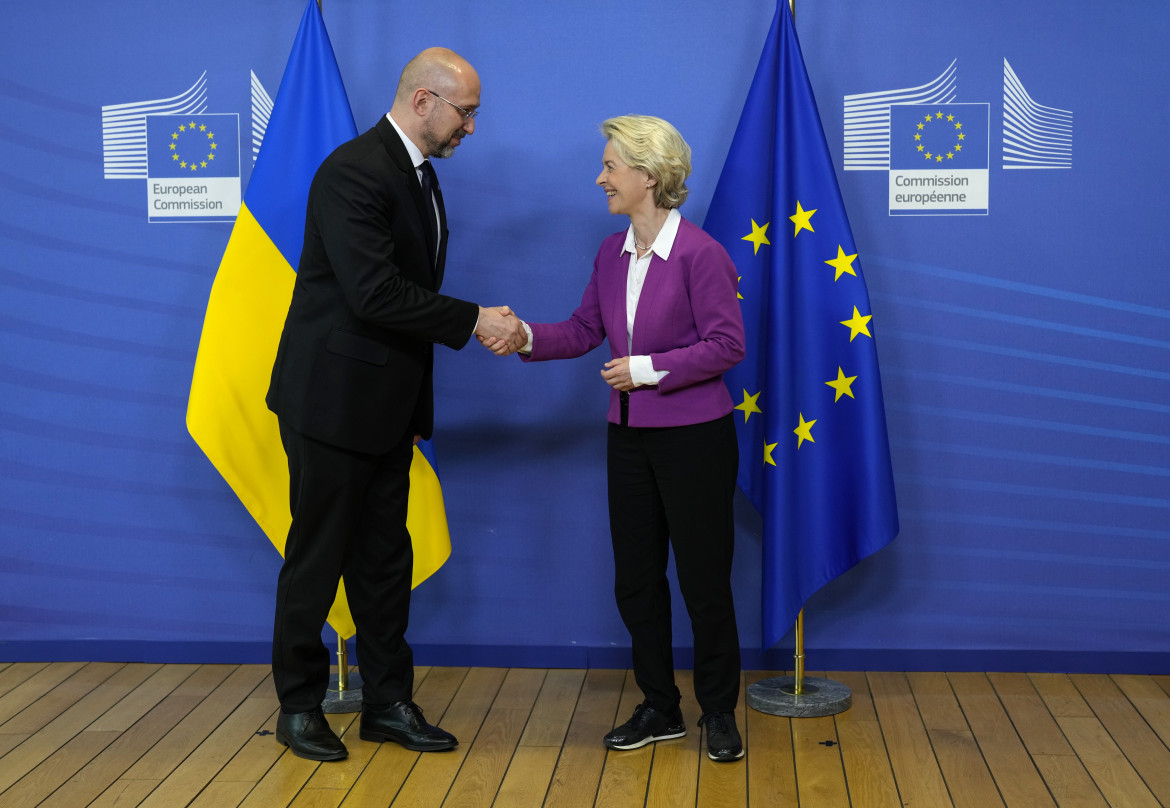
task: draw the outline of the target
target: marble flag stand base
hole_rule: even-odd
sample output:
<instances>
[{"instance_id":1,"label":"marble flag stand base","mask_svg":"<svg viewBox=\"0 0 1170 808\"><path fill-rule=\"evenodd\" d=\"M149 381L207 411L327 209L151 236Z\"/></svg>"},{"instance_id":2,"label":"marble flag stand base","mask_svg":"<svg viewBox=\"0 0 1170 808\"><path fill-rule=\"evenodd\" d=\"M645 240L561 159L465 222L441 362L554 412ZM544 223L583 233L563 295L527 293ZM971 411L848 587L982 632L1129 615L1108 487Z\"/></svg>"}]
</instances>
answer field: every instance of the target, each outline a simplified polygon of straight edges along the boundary
<instances>
[{"instance_id":1,"label":"marble flag stand base","mask_svg":"<svg viewBox=\"0 0 1170 808\"><path fill-rule=\"evenodd\" d=\"M748 686L746 703L758 711L770 714L791 717L818 717L838 714L848 709L852 703L851 691L845 684L831 680L804 676L803 609L798 614L795 627L796 650L795 655L795 676L775 677L758 681Z\"/></svg>"},{"instance_id":2,"label":"marble flag stand base","mask_svg":"<svg viewBox=\"0 0 1170 808\"><path fill-rule=\"evenodd\" d=\"M356 670L351 670L348 675L348 681L342 688L339 674L331 675L329 688L322 706L323 713L350 713L359 712L362 707L362 680Z\"/></svg>"},{"instance_id":3,"label":"marble flag stand base","mask_svg":"<svg viewBox=\"0 0 1170 808\"><path fill-rule=\"evenodd\" d=\"M747 705L758 711L770 714L791 717L818 717L838 714L848 709L852 703L851 690L842 683L826 679L811 677L801 677L801 694L796 694L796 676L786 676L761 680L750 685L747 690Z\"/></svg>"}]
</instances>

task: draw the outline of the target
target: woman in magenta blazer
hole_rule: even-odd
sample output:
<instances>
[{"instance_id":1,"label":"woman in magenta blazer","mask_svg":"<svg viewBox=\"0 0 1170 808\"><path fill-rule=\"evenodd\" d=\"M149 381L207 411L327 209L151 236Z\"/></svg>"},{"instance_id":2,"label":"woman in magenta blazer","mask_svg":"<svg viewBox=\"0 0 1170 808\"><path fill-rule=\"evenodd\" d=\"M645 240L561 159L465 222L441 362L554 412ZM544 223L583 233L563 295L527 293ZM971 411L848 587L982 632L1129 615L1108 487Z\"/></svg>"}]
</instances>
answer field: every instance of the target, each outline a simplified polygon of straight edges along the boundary
<instances>
[{"instance_id":1,"label":"woman in magenta blazer","mask_svg":"<svg viewBox=\"0 0 1170 808\"><path fill-rule=\"evenodd\" d=\"M611 532L615 563L615 593L620 613L631 635L635 678L645 697L630 720L605 736L604 743L612 749L634 749L653 742L686 734L673 668L670 591L667 578L668 546L674 549L677 575L694 633L694 687L706 729L709 758L721 761L738 760L744 753L734 716L740 689L740 651L730 581L734 538L733 501L738 462L731 398L721 375L744 358L744 332L738 300L736 268L721 245L677 212L688 193L685 182L690 172L690 148L670 123L650 116L625 116L605 121L600 128L607 139L597 183L605 192L610 213L629 216L631 226L603 240L580 305L567 321L550 324L531 323L525 361L577 358L608 340L612 357L600 374L610 389L607 466Z\"/></svg>"}]
</instances>

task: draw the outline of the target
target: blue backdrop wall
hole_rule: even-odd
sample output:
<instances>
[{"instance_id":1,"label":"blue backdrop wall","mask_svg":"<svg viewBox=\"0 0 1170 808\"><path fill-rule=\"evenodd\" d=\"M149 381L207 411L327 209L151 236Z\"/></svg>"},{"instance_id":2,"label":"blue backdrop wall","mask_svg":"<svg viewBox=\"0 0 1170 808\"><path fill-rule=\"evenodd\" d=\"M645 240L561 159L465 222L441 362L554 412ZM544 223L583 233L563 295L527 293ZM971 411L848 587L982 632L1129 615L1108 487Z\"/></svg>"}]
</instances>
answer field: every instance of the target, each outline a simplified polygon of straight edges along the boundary
<instances>
[{"instance_id":1,"label":"blue backdrop wall","mask_svg":"<svg viewBox=\"0 0 1170 808\"><path fill-rule=\"evenodd\" d=\"M819 592L807 605L806 638L811 668L1165 671L1170 668L1170 284L1164 271L1167 170L1161 158L1170 68L1159 55L1170 38L1170 7L1154 0L1119 2L1104 16L1089 2L940 4L918 0L805 0L796 23L871 294L902 527L896 541ZM205 304L231 224L149 222L145 178L117 175L102 108L179 96L201 85L208 112L238 115L242 186L252 167L252 78L275 96L303 6L302 0L207 0L199 5L116 0L92 15L68 0L44 0L6 8L0 46L0 659L266 660L278 555L185 431L184 413ZM324 0L324 15L360 131L388 109L402 63L424 47L443 43L468 57L483 78L483 113L456 157L440 167L453 232L444 291L541 321L566 317L579 300L599 241L624 223L608 216L598 188L602 119L635 111L669 118L692 144L696 160L684 216L703 222L775 5L760 0L483 3L454 0L425 16L378 0ZM629 643L612 601L604 477L605 387L598 375L602 351L570 362L525 366L474 347L438 355L436 452L454 549L448 565L416 591L410 636L420 664L627 665ZM857 144L891 130L856 117L859 103L893 104L934 91L945 102L981 105L972 132L986 143L986 211L973 215L891 215L891 147L864 153ZM746 665L789 668L789 650L760 651L760 518L741 501L735 579ZM1062 126L1032 130L1050 169L1023 168L1006 132L1019 106ZM690 626L676 601L676 640L685 666Z\"/></svg>"}]
</instances>

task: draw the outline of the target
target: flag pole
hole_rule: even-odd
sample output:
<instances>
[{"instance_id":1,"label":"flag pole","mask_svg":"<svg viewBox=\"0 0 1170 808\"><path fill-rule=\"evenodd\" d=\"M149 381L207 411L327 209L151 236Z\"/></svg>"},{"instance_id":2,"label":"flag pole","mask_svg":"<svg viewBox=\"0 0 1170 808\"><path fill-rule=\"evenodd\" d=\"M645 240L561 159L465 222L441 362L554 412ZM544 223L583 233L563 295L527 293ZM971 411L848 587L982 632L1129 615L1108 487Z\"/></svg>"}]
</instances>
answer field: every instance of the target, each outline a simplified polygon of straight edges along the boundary
<instances>
[{"instance_id":1,"label":"flag pole","mask_svg":"<svg viewBox=\"0 0 1170 808\"><path fill-rule=\"evenodd\" d=\"M338 690L343 692L349 690L348 681L348 670L347 649L345 639L338 633L338 649L337 653L338 659Z\"/></svg>"},{"instance_id":2,"label":"flag pole","mask_svg":"<svg viewBox=\"0 0 1170 808\"><path fill-rule=\"evenodd\" d=\"M346 639L338 632L337 640L338 673L330 676L330 684L322 708L325 713L351 713L360 711L362 704L362 680L356 670L351 672L349 668Z\"/></svg>"},{"instance_id":3,"label":"flag pole","mask_svg":"<svg viewBox=\"0 0 1170 808\"><path fill-rule=\"evenodd\" d=\"M803 609L802 608L797 616L795 627L795 643L794 680L792 694L798 696L803 694L804 665Z\"/></svg>"}]
</instances>

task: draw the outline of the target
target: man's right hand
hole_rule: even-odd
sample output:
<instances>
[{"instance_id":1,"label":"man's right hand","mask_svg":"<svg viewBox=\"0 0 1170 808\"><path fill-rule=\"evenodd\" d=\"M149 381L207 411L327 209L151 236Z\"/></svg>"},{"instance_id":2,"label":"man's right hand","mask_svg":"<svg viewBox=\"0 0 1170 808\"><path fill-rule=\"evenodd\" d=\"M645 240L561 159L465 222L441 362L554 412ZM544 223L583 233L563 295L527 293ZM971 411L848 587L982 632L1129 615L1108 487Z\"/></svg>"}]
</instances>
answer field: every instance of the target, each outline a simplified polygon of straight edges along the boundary
<instances>
[{"instance_id":1,"label":"man's right hand","mask_svg":"<svg viewBox=\"0 0 1170 808\"><path fill-rule=\"evenodd\" d=\"M527 343L527 334L521 322L507 306L488 308L480 306L479 317L475 331L476 337L497 355L506 356L517 351Z\"/></svg>"}]
</instances>

